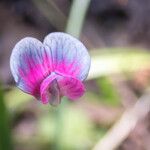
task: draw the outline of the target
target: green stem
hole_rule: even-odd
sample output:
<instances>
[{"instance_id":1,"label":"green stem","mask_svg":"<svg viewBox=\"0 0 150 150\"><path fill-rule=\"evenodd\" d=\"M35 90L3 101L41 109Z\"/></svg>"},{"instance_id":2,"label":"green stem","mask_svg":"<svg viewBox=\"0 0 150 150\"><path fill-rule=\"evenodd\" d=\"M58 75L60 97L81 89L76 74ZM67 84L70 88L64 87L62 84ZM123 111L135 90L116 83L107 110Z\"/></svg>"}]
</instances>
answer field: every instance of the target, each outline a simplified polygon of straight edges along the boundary
<instances>
[{"instance_id":1,"label":"green stem","mask_svg":"<svg viewBox=\"0 0 150 150\"><path fill-rule=\"evenodd\" d=\"M68 104L68 102L67 98L64 97L62 100L61 105L60 105L56 108L55 109L54 115L56 120L55 123L56 123L55 126L55 130L54 145L54 150L59 150L63 149L62 146L63 130L63 129L65 125L65 123L63 119L63 115L65 114L65 110Z\"/></svg>"},{"instance_id":2,"label":"green stem","mask_svg":"<svg viewBox=\"0 0 150 150\"><path fill-rule=\"evenodd\" d=\"M80 36L84 21L88 7L90 3L90 0L74 0L72 5L71 8L71 9L67 25L66 32L78 38L80 37L78 36Z\"/></svg>"},{"instance_id":3,"label":"green stem","mask_svg":"<svg viewBox=\"0 0 150 150\"><path fill-rule=\"evenodd\" d=\"M0 150L13 150L12 141L11 142L10 127L9 118L7 110L5 105L3 92L1 86L0 87Z\"/></svg>"}]
</instances>

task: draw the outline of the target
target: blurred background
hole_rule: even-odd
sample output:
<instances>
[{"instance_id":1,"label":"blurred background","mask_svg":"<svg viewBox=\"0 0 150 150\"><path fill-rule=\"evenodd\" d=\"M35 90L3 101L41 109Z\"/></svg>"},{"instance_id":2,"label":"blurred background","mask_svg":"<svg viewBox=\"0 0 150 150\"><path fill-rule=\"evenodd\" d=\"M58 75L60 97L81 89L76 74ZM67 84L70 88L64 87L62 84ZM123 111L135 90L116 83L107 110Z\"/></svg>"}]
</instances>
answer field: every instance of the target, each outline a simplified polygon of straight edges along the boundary
<instances>
[{"instance_id":1,"label":"blurred background","mask_svg":"<svg viewBox=\"0 0 150 150\"><path fill-rule=\"evenodd\" d=\"M0 0L0 80L1 84L0 97L0 150L91 150L101 141L108 136L108 131L111 133L113 126L122 136L113 149L122 150L150 150L150 107L145 111L145 103L137 103L143 100L138 98L145 96L145 92L149 91L150 71L150 21L149 17L150 11L150 0L58 0ZM34 37L42 41L46 34L58 31L67 32L80 39L88 49L91 56L92 62L90 73L88 78L85 83L87 91L83 97L79 100L74 102L70 102L64 99L58 107L54 107L41 104L32 97L20 91L16 87L10 71L9 62L12 49L19 40L27 36ZM134 116L137 120L134 125L134 129L130 124L133 118L127 119L121 131L115 125L123 115L127 112L133 116L132 112L128 111L134 109L136 104L140 105L140 109L136 109ZM150 101L146 102L146 106L150 106ZM109 134L114 136L115 139L116 134ZM129 132L125 129L129 127ZM126 135L122 134L126 131Z\"/></svg>"}]
</instances>

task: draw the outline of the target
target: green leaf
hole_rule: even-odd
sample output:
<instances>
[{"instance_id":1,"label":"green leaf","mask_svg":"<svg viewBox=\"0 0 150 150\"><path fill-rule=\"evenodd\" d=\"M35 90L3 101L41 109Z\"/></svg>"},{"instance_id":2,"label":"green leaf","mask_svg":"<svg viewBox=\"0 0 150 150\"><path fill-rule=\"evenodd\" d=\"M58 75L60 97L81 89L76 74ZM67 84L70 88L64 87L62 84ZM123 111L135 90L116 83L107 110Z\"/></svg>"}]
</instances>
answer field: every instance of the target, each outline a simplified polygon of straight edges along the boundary
<instances>
[{"instance_id":1,"label":"green leaf","mask_svg":"<svg viewBox=\"0 0 150 150\"><path fill-rule=\"evenodd\" d=\"M9 115L7 111L7 109L5 105L4 99L4 95L3 91L1 87L1 84L0 87L0 149L3 150L13 150L12 142L11 139L11 135L10 124Z\"/></svg>"},{"instance_id":2,"label":"green leaf","mask_svg":"<svg viewBox=\"0 0 150 150\"><path fill-rule=\"evenodd\" d=\"M110 77L101 77L97 79L97 83L99 88L100 93L100 97L102 97L99 99L103 100L103 103L114 106L118 106L120 103L119 98L120 100L120 98L117 92L116 87L115 89L110 79L108 78Z\"/></svg>"}]
</instances>

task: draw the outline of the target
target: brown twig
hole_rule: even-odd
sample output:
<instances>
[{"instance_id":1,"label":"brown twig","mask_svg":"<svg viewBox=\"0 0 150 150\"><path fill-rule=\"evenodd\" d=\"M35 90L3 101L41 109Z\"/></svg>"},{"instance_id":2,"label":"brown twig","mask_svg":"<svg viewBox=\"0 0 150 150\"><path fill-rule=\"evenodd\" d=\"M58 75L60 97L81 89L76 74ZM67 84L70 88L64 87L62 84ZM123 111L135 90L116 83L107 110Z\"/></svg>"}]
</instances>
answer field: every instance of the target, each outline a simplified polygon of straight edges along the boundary
<instances>
[{"instance_id":1,"label":"brown twig","mask_svg":"<svg viewBox=\"0 0 150 150\"><path fill-rule=\"evenodd\" d=\"M113 150L119 146L128 136L131 131L133 130L137 123L139 121L147 115L150 110L150 93L143 95L136 103L133 107L125 111L120 119L108 132L103 138L99 141L98 142L93 149L94 150Z\"/></svg>"}]
</instances>

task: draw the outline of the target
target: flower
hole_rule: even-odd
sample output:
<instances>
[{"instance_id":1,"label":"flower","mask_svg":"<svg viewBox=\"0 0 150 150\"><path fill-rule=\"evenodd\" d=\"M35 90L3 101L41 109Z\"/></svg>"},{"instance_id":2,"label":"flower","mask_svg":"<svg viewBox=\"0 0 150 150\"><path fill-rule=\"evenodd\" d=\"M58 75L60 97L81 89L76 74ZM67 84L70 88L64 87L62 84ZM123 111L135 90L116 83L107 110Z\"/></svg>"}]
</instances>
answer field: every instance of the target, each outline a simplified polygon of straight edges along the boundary
<instances>
[{"instance_id":1,"label":"flower","mask_svg":"<svg viewBox=\"0 0 150 150\"><path fill-rule=\"evenodd\" d=\"M31 37L27 37L19 41L15 46L12 52L10 59L10 65L11 71L15 81L18 88L27 93L32 95L38 99L44 104L51 103L49 104L55 105L59 104L62 96L65 96L72 100L74 100L80 97L84 94L85 90L84 84L81 81L85 80L88 74L90 66L90 57L87 50L83 44L79 41L73 37L65 33L58 32L54 32L46 36L43 43L36 39Z\"/></svg>"}]
</instances>

